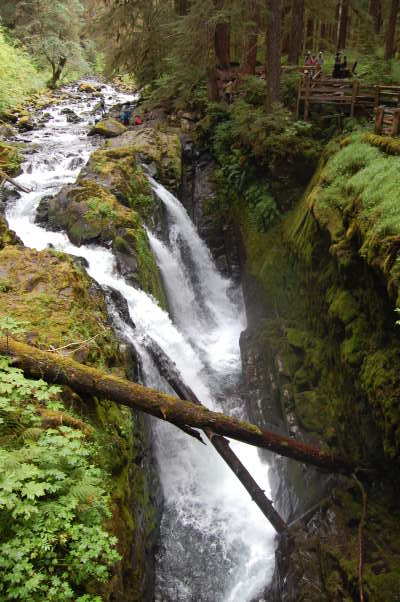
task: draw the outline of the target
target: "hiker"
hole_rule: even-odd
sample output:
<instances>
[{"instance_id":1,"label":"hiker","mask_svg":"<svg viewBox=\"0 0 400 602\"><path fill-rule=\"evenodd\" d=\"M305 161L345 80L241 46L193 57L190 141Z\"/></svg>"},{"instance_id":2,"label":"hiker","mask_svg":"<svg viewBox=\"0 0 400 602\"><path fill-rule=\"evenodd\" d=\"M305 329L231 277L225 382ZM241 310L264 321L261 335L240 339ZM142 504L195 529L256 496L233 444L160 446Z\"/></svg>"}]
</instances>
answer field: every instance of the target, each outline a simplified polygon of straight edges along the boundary
<instances>
[{"instance_id":1,"label":"hiker","mask_svg":"<svg viewBox=\"0 0 400 602\"><path fill-rule=\"evenodd\" d=\"M131 117L132 110L130 108L128 103L123 106L123 107L120 114L120 119L124 126L129 126L129 122Z\"/></svg>"},{"instance_id":2,"label":"hiker","mask_svg":"<svg viewBox=\"0 0 400 602\"><path fill-rule=\"evenodd\" d=\"M311 59L311 55L310 51L307 51L304 58L304 65L308 65L311 63L309 62Z\"/></svg>"},{"instance_id":3,"label":"hiker","mask_svg":"<svg viewBox=\"0 0 400 602\"><path fill-rule=\"evenodd\" d=\"M321 51L318 53L317 62L317 69L320 73L323 69L324 63L324 57L322 52Z\"/></svg>"},{"instance_id":4,"label":"hiker","mask_svg":"<svg viewBox=\"0 0 400 602\"><path fill-rule=\"evenodd\" d=\"M134 124L135 126L142 125L143 123L143 122L140 116L138 115L136 115L134 119Z\"/></svg>"},{"instance_id":5,"label":"hiker","mask_svg":"<svg viewBox=\"0 0 400 602\"><path fill-rule=\"evenodd\" d=\"M341 77L343 78L347 78L351 77L352 74L348 68L347 62L347 58L345 55L341 64Z\"/></svg>"},{"instance_id":6,"label":"hiker","mask_svg":"<svg viewBox=\"0 0 400 602\"><path fill-rule=\"evenodd\" d=\"M235 81L231 80L225 84L224 89L224 97L225 101L229 104L232 102L233 96L234 82Z\"/></svg>"},{"instance_id":7,"label":"hiker","mask_svg":"<svg viewBox=\"0 0 400 602\"><path fill-rule=\"evenodd\" d=\"M332 78L336 79L341 78L341 56L340 52L337 52L335 57L335 61L332 74Z\"/></svg>"}]
</instances>

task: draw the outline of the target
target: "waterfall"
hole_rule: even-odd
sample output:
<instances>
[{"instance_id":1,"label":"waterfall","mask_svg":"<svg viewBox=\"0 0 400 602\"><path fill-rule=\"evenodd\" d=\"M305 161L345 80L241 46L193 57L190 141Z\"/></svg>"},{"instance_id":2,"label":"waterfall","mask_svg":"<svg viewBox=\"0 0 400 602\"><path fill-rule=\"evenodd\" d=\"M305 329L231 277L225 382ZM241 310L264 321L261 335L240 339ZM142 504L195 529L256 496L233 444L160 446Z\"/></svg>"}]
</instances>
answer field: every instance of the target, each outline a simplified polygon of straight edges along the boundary
<instances>
[{"instance_id":1,"label":"waterfall","mask_svg":"<svg viewBox=\"0 0 400 602\"><path fill-rule=\"evenodd\" d=\"M176 365L183 379L207 406L245 417L240 391L240 364L239 335L245 325L241 292L218 273L207 248L180 202L160 184L151 179L152 187L166 208L168 240L161 240L148 231L150 243L164 281L170 307L170 315L164 311L150 295L129 285L116 271L116 263L111 250L94 246L74 247L63 232L49 232L34 223L35 211L42 196L57 193L65 183L73 182L78 175L77 162L86 162L96 142L87 138L87 127L91 112L97 100L75 100L45 110L52 116L42 129L24 135L24 139L35 144L34 154L27 156L19 182L36 190L25 194L7 208L6 220L26 246L41 250L50 244L60 251L86 258L89 274L102 286L117 289L126 300L135 329L124 323L118 315L112 313L115 326L140 354L145 384L168 392L169 388L157 369L146 347L150 336ZM156 602L248 602L255 600L272 575L274 560L274 531L250 497L211 446L199 443L169 424L154 420L155 446L165 501L156 571ZM262 487L269 493L268 466L261 461L256 448L232 442L232 448ZM69 124L61 111L65 107L72 108L83 120L81 124ZM109 106L127 99L106 86L105 95Z\"/></svg>"}]
</instances>

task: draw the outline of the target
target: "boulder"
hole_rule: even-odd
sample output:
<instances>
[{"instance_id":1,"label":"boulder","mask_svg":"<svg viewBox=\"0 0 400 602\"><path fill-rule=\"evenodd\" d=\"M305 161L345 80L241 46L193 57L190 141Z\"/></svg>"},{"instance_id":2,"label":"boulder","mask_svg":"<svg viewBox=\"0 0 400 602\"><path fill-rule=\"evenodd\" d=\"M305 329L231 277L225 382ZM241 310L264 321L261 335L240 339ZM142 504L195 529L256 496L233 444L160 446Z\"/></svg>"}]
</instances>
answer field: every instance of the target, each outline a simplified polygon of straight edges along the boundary
<instances>
[{"instance_id":1,"label":"boulder","mask_svg":"<svg viewBox=\"0 0 400 602\"><path fill-rule=\"evenodd\" d=\"M4 140L12 137L16 135L18 133L17 132L16 128L11 125L5 123L1 123L0 126L0 139Z\"/></svg>"},{"instance_id":2,"label":"boulder","mask_svg":"<svg viewBox=\"0 0 400 602\"><path fill-rule=\"evenodd\" d=\"M88 135L93 135L98 134L103 136L109 138L117 137L126 132L126 127L115 119L109 118L100 121L93 126L90 131Z\"/></svg>"},{"instance_id":3,"label":"boulder","mask_svg":"<svg viewBox=\"0 0 400 602\"><path fill-rule=\"evenodd\" d=\"M101 86L94 85L87 82L82 82L79 86L78 88L80 92L89 93L96 93L100 91L101 90Z\"/></svg>"},{"instance_id":4,"label":"boulder","mask_svg":"<svg viewBox=\"0 0 400 602\"><path fill-rule=\"evenodd\" d=\"M120 149L128 149L132 152L138 155L139 160L147 164L155 164L157 168L157 178L166 186L171 190L176 192L179 188L181 180L182 167L181 158L182 150L179 136L174 132L163 132L151 127L144 127L126 131L121 135L112 139L107 142L107 148Z\"/></svg>"}]
</instances>

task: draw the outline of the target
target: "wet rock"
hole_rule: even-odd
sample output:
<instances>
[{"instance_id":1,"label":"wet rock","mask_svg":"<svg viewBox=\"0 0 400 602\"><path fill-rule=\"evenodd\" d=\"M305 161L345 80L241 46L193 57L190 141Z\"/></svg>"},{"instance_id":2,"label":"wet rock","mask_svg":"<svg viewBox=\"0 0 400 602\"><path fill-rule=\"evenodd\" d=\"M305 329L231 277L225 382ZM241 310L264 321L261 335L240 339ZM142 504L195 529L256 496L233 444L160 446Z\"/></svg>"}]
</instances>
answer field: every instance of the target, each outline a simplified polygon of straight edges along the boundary
<instances>
[{"instance_id":1,"label":"wet rock","mask_svg":"<svg viewBox=\"0 0 400 602\"><path fill-rule=\"evenodd\" d=\"M96 134L101 135L107 138L113 138L121 135L126 131L126 127L115 119L111 118L108 118L100 121L91 128L89 135L94 135Z\"/></svg>"},{"instance_id":2,"label":"wet rock","mask_svg":"<svg viewBox=\"0 0 400 602\"><path fill-rule=\"evenodd\" d=\"M87 82L83 82L78 86L78 90L81 92L91 94L100 92L102 87L101 85L92 84Z\"/></svg>"},{"instance_id":3,"label":"wet rock","mask_svg":"<svg viewBox=\"0 0 400 602\"><path fill-rule=\"evenodd\" d=\"M136 327L130 315L128 304L126 300L121 293L117 290L111 287L106 287L106 291L107 295L111 301L115 310L116 310L125 323L126 323L133 329L137 328Z\"/></svg>"},{"instance_id":4,"label":"wet rock","mask_svg":"<svg viewBox=\"0 0 400 602\"><path fill-rule=\"evenodd\" d=\"M2 140L8 139L15 136L17 133L17 129L11 125L7 124L3 123L5 124L0 124L0 139L4 139Z\"/></svg>"},{"instance_id":5,"label":"wet rock","mask_svg":"<svg viewBox=\"0 0 400 602\"><path fill-rule=\"evenodd\" d=\"M18 129L23 132L26 131L31 131L36 127L36 123L35 122L31 117L27 116L23 116L18 120L17 125Z\"/></svg>"},{"instance_id":6,"label":"wet rock","mask_svg":"<svg viewBox=\"0 0 400 602\"><path fill-rule=\"evenodd\" d=\"M69 123L78 123L82 121L82 120L74 111L67 107L61 110L61 114L67 115L66 116L66 118Z\"/></svg>"}]
</instances>

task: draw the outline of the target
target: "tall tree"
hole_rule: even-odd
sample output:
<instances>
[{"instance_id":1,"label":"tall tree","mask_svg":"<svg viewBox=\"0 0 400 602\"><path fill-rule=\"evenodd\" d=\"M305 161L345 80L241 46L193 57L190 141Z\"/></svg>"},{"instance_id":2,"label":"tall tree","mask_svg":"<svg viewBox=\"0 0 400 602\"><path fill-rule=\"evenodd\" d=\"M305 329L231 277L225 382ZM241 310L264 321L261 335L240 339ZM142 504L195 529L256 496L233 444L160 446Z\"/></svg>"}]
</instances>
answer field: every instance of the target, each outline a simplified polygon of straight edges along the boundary
<instances>
[{"instance_id":1,"label":"tall tree","mask_svg":"<svg viewBox=\"0 0 400 602\"><path fill-rule=\"evenodd\" d=\"M337 39L337 50L342 50L346 47L348 31L349 11L349 0L339 0L338 9Z\"/></svg>"},{"instance_id":2,"label":"tall tree","mask_svg":"<svg viewBox=\"0 0 400 602\"><path fill-rule=\"evenodd\" d=\"M382 5L381 0L370 0L369 5L369 13L373 20L374 30L375 34L379 34L381 30L382 24Z\"/></svg>"},{"instance_id":3,"label":"tall tree","mask_svg":"<svg viewBox=\"0 0 400 602\"><path fill-rule=\"evenodd\" d=\"M37 57L50 66L52 74L50 85L54 87L67 67L81 71L89 68L85 54L85 49L81 42L83 6L81 0L60 0L56 2L52 0L24 0L17 3L15 17L15 31L25 44Z\"/></svg>"},{"instance_id":4,"label":"tall tree","mask_svg":"<svg viewBox=\"0 0 400 602\"><path fill-rule=\"evenodd\" d=\"M265 69L266 75L266 109L268 113L272 110L273 104L279 101L280 91L281 63L282 22L282 0L266 0L267 17L266 38L266 65Z\"/></svg>"},{"instance_id":5,"label":"tall tree","mask_svg":"<svg viewBox=\"0 0 400 602\"><path fill-rule=\"evenodd\" d=\"M174 1L175 7L175 12L180 16L186 16L189 10L189 0L176 0Z\"/></svg>"},{"instance_id":6,"label":"tall tree","mask_svg":"<svg viewBox=\"0 0 400 602\"><path fill-rule=\"evenodd\" d=\"M288 60L289 64L298 64L303 48L304 22L304 18L305 4L304 0L292 0L291 20L289 53Z\"/></svg>"},{"instance_id":7,"label":"tall tree","mask_svg":"<svg viewBox=\"0 0 400 602\"><path fill-rule=\"evenodd\" d=\"M224 69L229 68L231 60L230 57L230 25L228 13L224 10L225 0L213 0L217 12L215 28L215 53L218 65Z\"/></svg>"},{"instance_id":8,"label":"tall tree","mask_svg":"<svg viewBox=\"0 0 400 602\"><path fill-rule=\"evenodd\" d=\"M244 33L245 38L244 41L244 52L242 64L242 72L245 74L254 74L255 72L257 59L259 22L260 14L259 0L247 0L246 5L247 17L248 19Z\"/></svg>"},{"instance_id":9,"label":"tall tree","mask_svg":"<svg viewBox=\"0 0 400 602\"><path fill-rule=\"evenodd\" d=\"M396 30L397 20L399 8L399 0L391 0L390 11L387 26L385 40L385 60L390 60L395 56L396 48Z\"/></svg>"}]
</instances>

